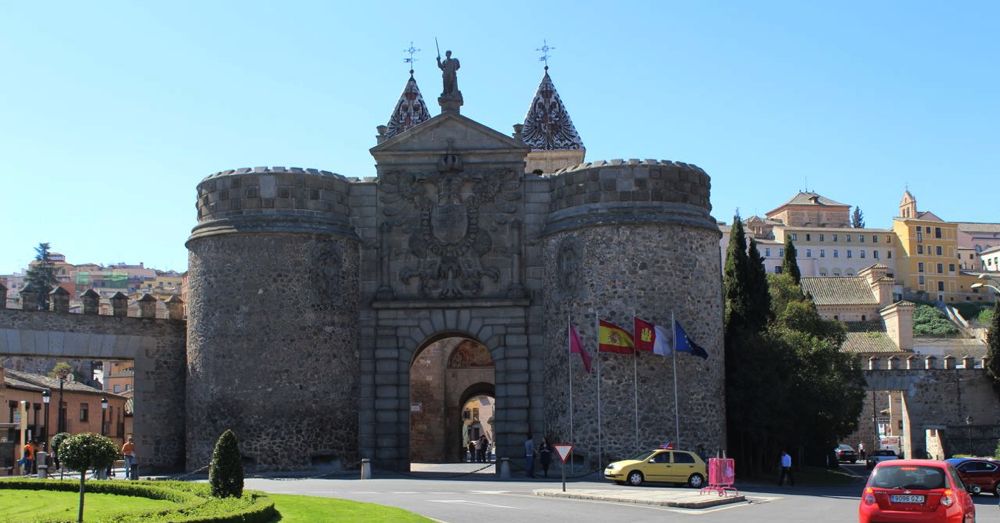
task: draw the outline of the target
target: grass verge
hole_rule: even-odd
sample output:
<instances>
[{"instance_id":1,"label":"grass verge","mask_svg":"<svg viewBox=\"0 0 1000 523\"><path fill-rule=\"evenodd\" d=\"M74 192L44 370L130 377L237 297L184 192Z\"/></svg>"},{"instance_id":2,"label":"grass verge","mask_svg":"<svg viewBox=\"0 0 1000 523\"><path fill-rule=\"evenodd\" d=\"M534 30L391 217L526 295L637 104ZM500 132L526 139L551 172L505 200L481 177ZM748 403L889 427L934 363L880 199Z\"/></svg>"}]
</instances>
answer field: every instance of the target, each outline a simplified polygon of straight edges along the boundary
<instances>
[{"instance_id":1,"label":"grass verge","mask_svg":"<svg viewBox=\"0 0 1000 523\"><path fill-rule=\"evenodd\" d=\"M331 498L281 494L267 494L274 502L280 517L274 521L284 523L299 523L323 521L388 523L427 523L433 520L402 509L369 503L364 503Z\"/></svg>"}]
</instances>

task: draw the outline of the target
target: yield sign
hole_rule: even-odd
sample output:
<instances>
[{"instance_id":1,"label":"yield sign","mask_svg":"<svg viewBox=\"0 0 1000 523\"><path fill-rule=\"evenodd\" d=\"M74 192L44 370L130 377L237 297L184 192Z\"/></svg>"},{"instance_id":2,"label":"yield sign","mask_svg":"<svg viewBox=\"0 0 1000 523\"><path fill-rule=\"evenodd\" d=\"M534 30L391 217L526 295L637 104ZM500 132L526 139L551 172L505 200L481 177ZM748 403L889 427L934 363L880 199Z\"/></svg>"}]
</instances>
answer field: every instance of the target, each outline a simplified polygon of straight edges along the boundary
<instances>
[{"instance_id":1,"label":"yield sign","mask_svg":"<svg viewBox=\"0 0 1000 523\"><path fill-rule=\"evenodd\" d=\"M565 464L573 448L572 444L559 443L561 444L554 444L553 446L560 458L563 464Z\"/></svg>"}]
</instances>

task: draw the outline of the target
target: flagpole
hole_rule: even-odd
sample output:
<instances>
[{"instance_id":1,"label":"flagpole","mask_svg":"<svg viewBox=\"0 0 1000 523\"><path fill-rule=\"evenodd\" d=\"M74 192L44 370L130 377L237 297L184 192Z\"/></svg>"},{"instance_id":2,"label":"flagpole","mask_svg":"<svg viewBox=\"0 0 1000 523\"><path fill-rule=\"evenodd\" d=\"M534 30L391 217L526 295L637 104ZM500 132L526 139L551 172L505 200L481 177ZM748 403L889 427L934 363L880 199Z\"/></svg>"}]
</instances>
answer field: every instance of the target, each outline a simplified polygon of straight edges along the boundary
<instances>
[{"instance_id":1,"label":"flagpole","mask_svg":"<svg viewBox=\"0 0 1000 523\"><path fill-rule=\"evenodd\" d=\"M635 425L635 449L637 453L640 449L639 444L639 433L638 392L637 364L638 354L638 350L634 345L633 349L634 385L634 403ZM635 308L633 309L633 337L635 334L634 329L636 314ZM635 344L635 340L633 340L633 344Z\"/></svg>"},{"instance_id":2,"label":"flagpole","mask_svg":"<svg viewBox=\"0 0 1000 523\"><path fill-rule=\"evenodd\" d=\"M601 407L601 366L600 337L600 329L599 314L595 308L595 330L598 345L596 354L597 358L597 413L598 435L598 468L597 473L600 478L603 471L602 440Z\"/></svg>"},{"instance_id":3,"label":"flagpole","mask_svg":"<svg viewBox=\"0 0 1000 523\"><path fill-rule=\"evenodd\" d=\"M573 388L571 364L572 358L572 327L569 313L567 313L567 366L569 389L569 411L570 433L570 443L571 445L575 444L574 436L573 399ZM573 461L570 462L571 472L571 476L573 473Z\"/></svg>"},{"instance_id":4,"label":"flagpole","mask_svg":"<svg viewBox=\"0 0 1000 523\"><path fill-rule=\"evenodd\" d=\"M675 448L680 449L679 428L679 414L678 395L677 372L677 359L676 357L678 345L676 323L673 311L671 313L671 327L674 340L672 353L673 367L674 411L675 409L675 442L676 440Z\"/></svg>"}]
</instances>

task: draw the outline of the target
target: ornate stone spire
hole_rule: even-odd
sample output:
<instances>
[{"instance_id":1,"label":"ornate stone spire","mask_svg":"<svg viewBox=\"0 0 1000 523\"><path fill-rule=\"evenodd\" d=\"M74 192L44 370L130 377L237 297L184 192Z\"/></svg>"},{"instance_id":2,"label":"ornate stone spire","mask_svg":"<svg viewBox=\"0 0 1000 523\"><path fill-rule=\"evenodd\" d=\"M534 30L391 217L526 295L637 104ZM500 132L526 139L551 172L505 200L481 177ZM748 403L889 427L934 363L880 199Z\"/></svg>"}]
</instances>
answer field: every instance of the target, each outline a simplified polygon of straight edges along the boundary
<instances>
[{"instance_id":1,"label":"ornate stone spire","mask_svg":"<svg viewBox=\"0 0 1000 523\"><path fill-rule=\"evenodd\" d=\"M421 93L413 76L413 70L411 69L409 78L397 104L387 124L384 138L390 138L415 126L429 119L430 115Z\"/></svg>"},{"instance_id":2,"label":"ornate stone spire","mask_svg":"<svg viewBox=\"0 0 1000 523\"><path fill-rule=\"evenodd\" d=\"M577 150L584 149L582 141L548 73L548 66L546 65L544 75L524 121L523 134L523 141L534 150Z\"/></svg>"}]
</instances>

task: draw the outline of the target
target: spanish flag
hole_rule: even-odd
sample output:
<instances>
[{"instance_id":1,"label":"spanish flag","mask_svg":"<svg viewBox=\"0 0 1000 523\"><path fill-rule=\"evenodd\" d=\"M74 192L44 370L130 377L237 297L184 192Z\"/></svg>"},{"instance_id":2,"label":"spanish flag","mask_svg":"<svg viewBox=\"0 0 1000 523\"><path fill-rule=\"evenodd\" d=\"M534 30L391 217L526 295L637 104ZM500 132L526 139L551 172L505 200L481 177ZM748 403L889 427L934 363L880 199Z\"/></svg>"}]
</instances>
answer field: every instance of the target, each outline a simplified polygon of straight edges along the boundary
<instances>
[{"instance_id":1,"label":"spanish flag","mask_svg":"<svg viewBox=\"0 0 1000 523\"><path fill-rule=\"evenodd\" d=\"M624 329L614 324L601 319L599 322L599 352L607 352L629 354L633 353L635 348L632 336Z\"/></svg>"}]
</instances>

